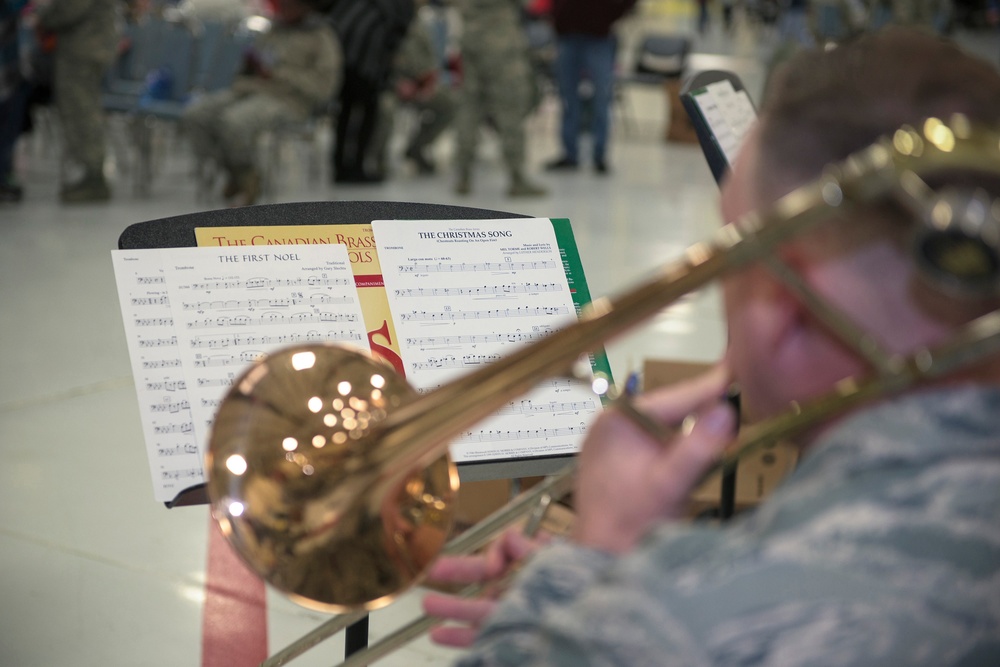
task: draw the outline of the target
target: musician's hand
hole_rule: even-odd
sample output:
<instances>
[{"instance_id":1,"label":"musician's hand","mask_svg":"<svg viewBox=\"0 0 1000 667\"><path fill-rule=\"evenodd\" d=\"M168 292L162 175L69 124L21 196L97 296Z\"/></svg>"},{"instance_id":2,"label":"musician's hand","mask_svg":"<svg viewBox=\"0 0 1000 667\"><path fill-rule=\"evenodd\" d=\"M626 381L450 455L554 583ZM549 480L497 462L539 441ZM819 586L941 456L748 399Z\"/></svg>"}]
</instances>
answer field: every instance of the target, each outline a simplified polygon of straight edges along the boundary
<instances>
[{"instance_id":1,"label":"musician's hand","mask_svg":"<svg viewBox=\"0 0 1000 667\"><path fill-rule=\"evenodd\" d=\"M656 441L618 409L606 410L590 429L581 451L574 503L577 513L573 537L580 544L615 553L628 552L657 521L683 516L690 493L732 440L736 427L735 411L723 400L729 372L721 366L694 380L636 397L633 404L651 418L669 428L679 426L687 415L696 415L696 421L690 433L679 433L666 443Z\"/></svg>"},{"instance_id":2,"label":"musician's hand","mask_svg":"<svg viewBox=\"0 0 1000 667\"><path fill-rule=\"evenodd\" d=\"M472 556L449 556L438 559L429 571L428 578L431 582L454 584L487 584L487 588L481 596L465 599L440 593L427 593L423 600L424 611L428 614L457 624L437 626L430 631L432 641L445 646L466 647L471 645L480 626L492 612L496 604L496 597L503 591L498 588L489 588L488 583L498 581L517 563L533 553L549 539L545 535L533 538L524 535L519 528L510 528L480 554Z\"/></svg>"}]
</instances>

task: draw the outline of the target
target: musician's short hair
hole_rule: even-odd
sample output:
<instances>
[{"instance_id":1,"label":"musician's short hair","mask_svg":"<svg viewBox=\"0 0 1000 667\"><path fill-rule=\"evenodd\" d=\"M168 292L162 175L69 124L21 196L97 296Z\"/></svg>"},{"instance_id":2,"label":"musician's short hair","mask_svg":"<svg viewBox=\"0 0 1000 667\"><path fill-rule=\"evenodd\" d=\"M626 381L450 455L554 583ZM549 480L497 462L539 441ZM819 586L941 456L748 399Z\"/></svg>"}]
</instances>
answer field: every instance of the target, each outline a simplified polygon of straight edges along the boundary
<instances>
[{"instance_id":1,"label":"musician's short hair","mask_svg":"<svg viewBox=\"0 0 1000 667\"><path fill-rule=\"evenodd\" d=\"M875 33L869 33L827 51L818 49L801 53L778 68L770 80L761 111L759 183L762 192L773 197L782 193L773 189L803 183L817 177L826 164L843 159L906 124L917 125L929 116L947 120L953 113L962 113L975 122L1000 126L1000 72L994 65L967 53L952 42L917 29L894 27Z\"/></svg>"}]
</instances>

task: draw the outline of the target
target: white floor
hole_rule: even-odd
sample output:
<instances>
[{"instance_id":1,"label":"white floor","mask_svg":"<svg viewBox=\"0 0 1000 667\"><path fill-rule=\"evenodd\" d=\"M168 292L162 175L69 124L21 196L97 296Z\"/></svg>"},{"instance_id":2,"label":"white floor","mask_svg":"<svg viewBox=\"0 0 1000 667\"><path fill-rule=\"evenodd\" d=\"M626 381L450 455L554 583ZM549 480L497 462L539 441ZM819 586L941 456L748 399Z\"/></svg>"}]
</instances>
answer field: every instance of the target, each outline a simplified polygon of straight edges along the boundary
<instances>
[{"instance_id":1,"label":"white floor","mask_svg":"<svg viewBox=\"0 0 1000 667\"><path fill-rule=\"evenodd\" d=\"M168 510L153 500L110 255L123 228L134 222L199 210L186 148L171 144L147 198L132 195L128 174L117 174L114 200L107 205L64 207L57 202L57 148L37 138L23 146L19 158L27 194L23 204L0 206L0 568L0 664L6 667L97 666L172 666L201 664L201 627L209 517L205 506ZM459 199L452 194L450 174L419 179L402 167L384 186L332 188L324 177L315 183L306 178L302 145L289 145L282 155L273 201L369 199L453 203L572 220L589 285L595 297L622 291L719 225L717 190L697 145L665 143L666 102L661 89L629 89L617 110L611 176L599 177L589 170L557 175L541 173L540 164L556 155L556 103L550 99L530 123L530 161L552 194L536 200L509 200L494 140L485 140L473 195ZM708 361L719 357L726 337L715 291L710 290L663 313L641 331L608 347L614 372L620 376L652 358ZM759 97L770 38L742 29L728 39L715 32L696 42L696 52L726 54L724 62L702 61L738 71L754 97ZM269 645L273 653L320 623L324 618L270 594ZM379 664L390 665L446 664L452 655L422 640ZM416 603L411 596L372 617L373 639L410 617ZM343 655L342 643L335 639L292 663L298 665L331 665ZM996 35L975 35L970 42L995 59L1000 50ZM439 158L446 163L450 146L444 141Z\"/></svg>"}]
</instances>

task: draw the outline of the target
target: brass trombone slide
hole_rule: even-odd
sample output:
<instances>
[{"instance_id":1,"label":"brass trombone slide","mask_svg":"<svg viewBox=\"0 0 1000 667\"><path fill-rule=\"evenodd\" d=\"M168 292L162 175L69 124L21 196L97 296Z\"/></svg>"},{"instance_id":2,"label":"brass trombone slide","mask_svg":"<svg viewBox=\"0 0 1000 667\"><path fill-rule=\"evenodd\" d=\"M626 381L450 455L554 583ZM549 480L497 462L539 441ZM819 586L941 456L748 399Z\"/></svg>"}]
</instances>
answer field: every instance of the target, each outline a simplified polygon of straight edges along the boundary
<instances>
[{"instance_id":1,"label":"brass trombone slide","mask_svg":"<svg viewBox=\"0 0 1000 667\"><path fill-rule=\"evenodd\" d=\"M996 266L1000 252L991 234L980 234L956 214L950 217L921 179L926 175L956 170L1000 175L1000 134L975 128L957 117L949 126L932 118L919 130L908 127L827 169L820 178L782 198L766 215L752 214L719 230L708 242L697 244L652 279L616 299L598 301L575 323L486 367L420 397L381 363L335 346L312 345L280 351L257 362L232 387L217 415L207 457L208 491L214 515L227 539L253 570L278 589L308 607L338 613L381 607L417 581L443 547L450 525L452 495L457 489L457 472L447 455L448 441L545 379L567 374L578 358L654 315L675 300L726 273L771 256L775 247L819 222L858 206L894 197L932 221L935 244L931 260L979 253ZM807 406L768 427L745 429L728 465L747 448L773 440L888 391L898 391L921 378L946 372L965 359L963 348L926 349L906 360L883 352L799 282L790 287L878 370L869 382L844 382L832 398ZM970 325L957 339L979 354L997 349L1000 315L990 314Z\"/></svg>"}]
</instances>

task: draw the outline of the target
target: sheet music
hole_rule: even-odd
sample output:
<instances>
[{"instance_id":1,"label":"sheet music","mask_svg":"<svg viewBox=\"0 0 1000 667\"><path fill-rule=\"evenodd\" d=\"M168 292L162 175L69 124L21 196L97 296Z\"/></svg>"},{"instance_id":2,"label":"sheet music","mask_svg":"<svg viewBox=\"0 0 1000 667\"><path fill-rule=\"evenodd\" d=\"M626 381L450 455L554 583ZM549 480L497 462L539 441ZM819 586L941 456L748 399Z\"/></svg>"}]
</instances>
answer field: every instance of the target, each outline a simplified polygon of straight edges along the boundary
<instances>
[{"instance_id":1,"label":"sheet music","mask_svg":"<svg viewBox=\"0 0 1000 667\"><path fill-rule=\"evenodd\" d=\"M692 95L714 135L730 166L732 165L747 133L756 119L756 112L746 91L737 91L730 80L725 79L708 85Z\"/></svg>"},{"instance_id":2,"label":"sheet music","mask_svg":"<svg viewBox=\"0 0 1000 667\"><path fill-rule=\"evenodd\" d=\"M340 341L367 349L368 341L345 245L301 246L293 248L185 248L114 251L113 258L157 500L172 500L178 492L204 480L203 457L214 413L230 385L258 357L289 345L313 341Z\"/></svg>"},{"instance_id":3,"label":"sheet music","mask_svg":"<svg viewBox=\"0 0 1000 667\"><path fill-rule=\"evenodd\" d=\"M576 319L576 313L553 228L549 219L479 221L375 221L373 225L389 303L395 322L408 381L423 392L508 354L514 348L536 340ZM506 406L493 418L454 441L451 453L457 462L496 460L577 452L589 422L600 408L600 401L587 386L556 379Z\"/></svg>"}]
</instances>

